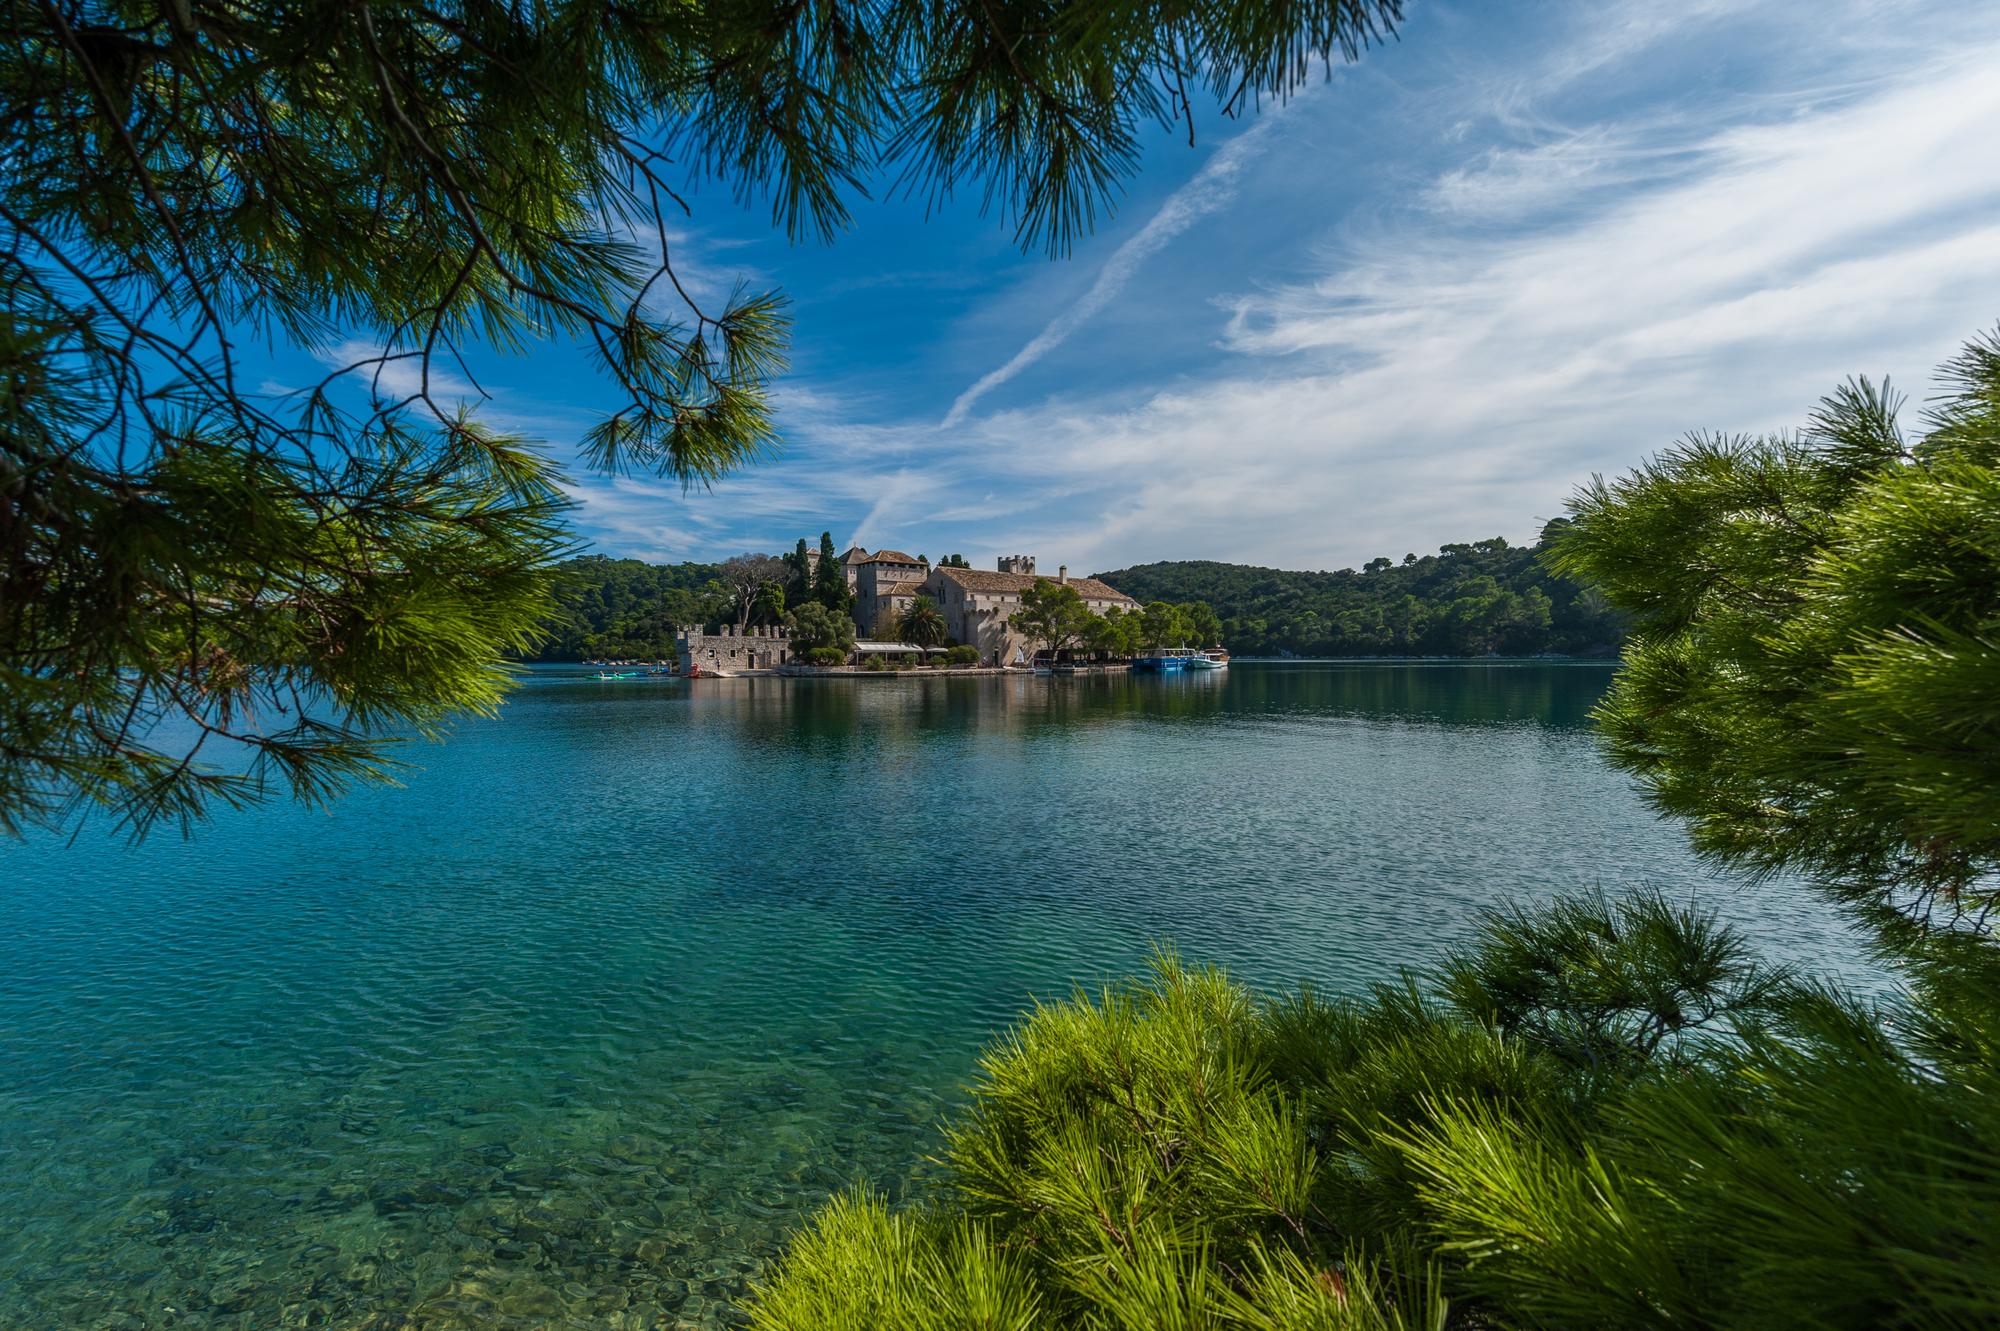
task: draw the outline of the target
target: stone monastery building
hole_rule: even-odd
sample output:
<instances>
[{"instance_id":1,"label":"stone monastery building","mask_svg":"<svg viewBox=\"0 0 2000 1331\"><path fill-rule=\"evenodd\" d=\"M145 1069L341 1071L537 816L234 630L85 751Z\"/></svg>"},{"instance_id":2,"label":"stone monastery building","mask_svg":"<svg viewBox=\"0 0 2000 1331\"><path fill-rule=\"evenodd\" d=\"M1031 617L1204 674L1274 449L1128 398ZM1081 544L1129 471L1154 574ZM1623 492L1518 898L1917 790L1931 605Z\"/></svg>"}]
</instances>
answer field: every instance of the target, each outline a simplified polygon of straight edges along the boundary
<instances>
[{"instance_id":1,"label":"stone monastery building","mask_svg":"<svg viewBox=\"0 0 2000 1331\"><path fill-rule=\"evenodd\" d=\"M862 638L895 641L897 621L919 595L929 596L944 615L952 640L979 648L983 662L1010 664L1026 661L1032 649L1011 626L1011 616L1019 608L1021 595L1039 580L1033 555L1002 556L995 571L936 565L891 548L871 553L856 545L841 557L854 598L853 615ZM1065 564L1050 581L1075 588L1091 611L1100 614L1112 609L1134 614L1143 608L1136 601L1096 579L1070 577Z\"/></svg>"}]
</instances>

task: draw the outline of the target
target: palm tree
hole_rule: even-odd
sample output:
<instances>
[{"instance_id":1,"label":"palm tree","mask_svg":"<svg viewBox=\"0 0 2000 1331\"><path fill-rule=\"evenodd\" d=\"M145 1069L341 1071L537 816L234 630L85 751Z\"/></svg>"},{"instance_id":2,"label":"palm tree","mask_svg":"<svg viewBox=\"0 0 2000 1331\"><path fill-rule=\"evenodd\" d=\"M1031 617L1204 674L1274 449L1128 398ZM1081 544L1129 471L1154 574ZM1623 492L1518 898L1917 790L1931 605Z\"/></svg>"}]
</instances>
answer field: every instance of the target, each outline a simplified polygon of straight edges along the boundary
<instances>
[{"instance_id":1,"label":"palm tree","mask_svg":"<svg viewBox=\"0 0 2000 1331\"><path fill-rule=\"evenodd\" d=\"M896 627L900 640L923 648L941 645L948 637L948 624L930 596L919 595L897 620Z\"/></svg>"}]
</instances>

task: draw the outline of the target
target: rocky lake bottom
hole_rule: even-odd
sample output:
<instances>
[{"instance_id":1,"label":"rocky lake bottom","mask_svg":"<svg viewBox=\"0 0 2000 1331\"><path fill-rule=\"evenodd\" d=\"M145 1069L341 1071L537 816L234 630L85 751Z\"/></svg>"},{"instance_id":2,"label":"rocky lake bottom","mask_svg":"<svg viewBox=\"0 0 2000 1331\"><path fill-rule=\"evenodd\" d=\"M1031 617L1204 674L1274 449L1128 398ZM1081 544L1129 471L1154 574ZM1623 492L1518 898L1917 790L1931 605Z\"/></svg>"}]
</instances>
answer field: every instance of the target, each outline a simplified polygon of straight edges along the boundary
<instances>
[{"instance_id":1,"label":"rocky lake bottom","mask_svg":"<svg viewBox=\"0 0 2000 1331\"><path fill-rule=\"evenodd\" d=\"M465 723L446 744L414 746L405 788L359 791L324 813L267 807L129 848L106 827L0 847L0 1327L87 1328L676 1328L738 1324L744 1292L814 1206L865 1180L900 1197L926 1186L940 1118L963 1097L980 1046L1032 1000L1137 969L1159 941L1269 988L1302 982L1349 993L1468 937L1482 908L1578 888L1648 886L1711 903L1771 956L1865 978L1854 941L1816 898L1785 882L1749 887L1714 879L1599 756L1585 721L1609 668L1547 663L1241 663L1217 677L594 681L576 670L538 669L496 720Z\"/></svg>"}]
</instances>

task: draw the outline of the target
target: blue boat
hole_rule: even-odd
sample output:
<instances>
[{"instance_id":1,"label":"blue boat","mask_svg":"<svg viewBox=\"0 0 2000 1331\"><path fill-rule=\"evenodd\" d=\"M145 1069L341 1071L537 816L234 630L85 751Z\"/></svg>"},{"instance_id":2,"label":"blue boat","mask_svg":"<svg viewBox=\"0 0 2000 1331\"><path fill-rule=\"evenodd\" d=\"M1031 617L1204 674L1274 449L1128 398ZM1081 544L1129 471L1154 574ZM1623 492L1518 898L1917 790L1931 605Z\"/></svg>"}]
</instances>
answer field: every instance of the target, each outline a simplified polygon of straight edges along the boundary
<instances>
[{"instance_id":1,"label":"blue boat","mask_svg":"<svg viewBox=\"0 0 2000 1331\"><path fill-rule=\"evenodd\" d=\"M1169 653L1160 655L1139 657L1133 659L1131 666L1132 671L1140 673L1169 673L1185 671L1187 664L1187 653Z\"/></svg>"}]
</instances>

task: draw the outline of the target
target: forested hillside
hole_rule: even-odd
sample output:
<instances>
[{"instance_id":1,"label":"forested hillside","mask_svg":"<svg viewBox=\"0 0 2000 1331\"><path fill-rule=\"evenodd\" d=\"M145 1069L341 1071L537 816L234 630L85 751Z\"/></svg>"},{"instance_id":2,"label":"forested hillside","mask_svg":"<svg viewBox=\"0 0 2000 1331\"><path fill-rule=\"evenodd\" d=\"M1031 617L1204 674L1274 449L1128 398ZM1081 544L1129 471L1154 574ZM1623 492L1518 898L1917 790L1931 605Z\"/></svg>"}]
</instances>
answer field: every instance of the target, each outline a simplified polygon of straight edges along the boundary
<instances>
[{"instance_id":1,"label":"forested hillside","mask_svg":"<svg viewBox=\"0 0 2000 1331\"><path fill-rule=\"evenodd\" d=\"M1222 641L1234 653L1254 655L1462 655L1609 652L1623 637L1622 621L1598 592L1545 569L1536 547L1516 547L1499 538L1444 546L1437 555L1374 560L1359 571L1301 572L1201 561L1174 561L1143 565L1099 575L1110 585L1144 603L1208 603L1223 621ZM565 564L560 613L548 626L552 635L534 660L661 659L672 655L674 626L687 622L715 623L732 615L736 596L720 564L661 565L589 554Z\"/></svg>"},{"instance_id":2,"label":"forested hillside","mask_svg":"<svg viewBox=\"0 0 2000 1331\"><path fill-rule=\"evenodd\" d=\"M717 602L729 593L717 582L718 566L705 564L652 565L639 560L587 555L565 562L559 596L562 610L546 626L551 635L532 660L571 661L586 659L664 659L672 656L675 625L714 619L721 613Z\"/></svg>"},{"instance_id":3,"label":"forested hillside","mask_svg":"<svg viewBox=\"0 0 2000 1331\"><path fill-rule=\"evenodd\" d=\"M1623 637L1623 622L1599 591L1548 571L1538 556L1561 520L1546 529L1537 547L1516 547L1499 538L1444 546L1436 555L1373 559L1360 571L1298 572L1204 561L1161 562L1098 574L1103 581L1140 601L1207 602L1224 621L1223 642L1234 653L1252 655L1505 655L1609 653Z\"/></svg>"}]
</instances>

